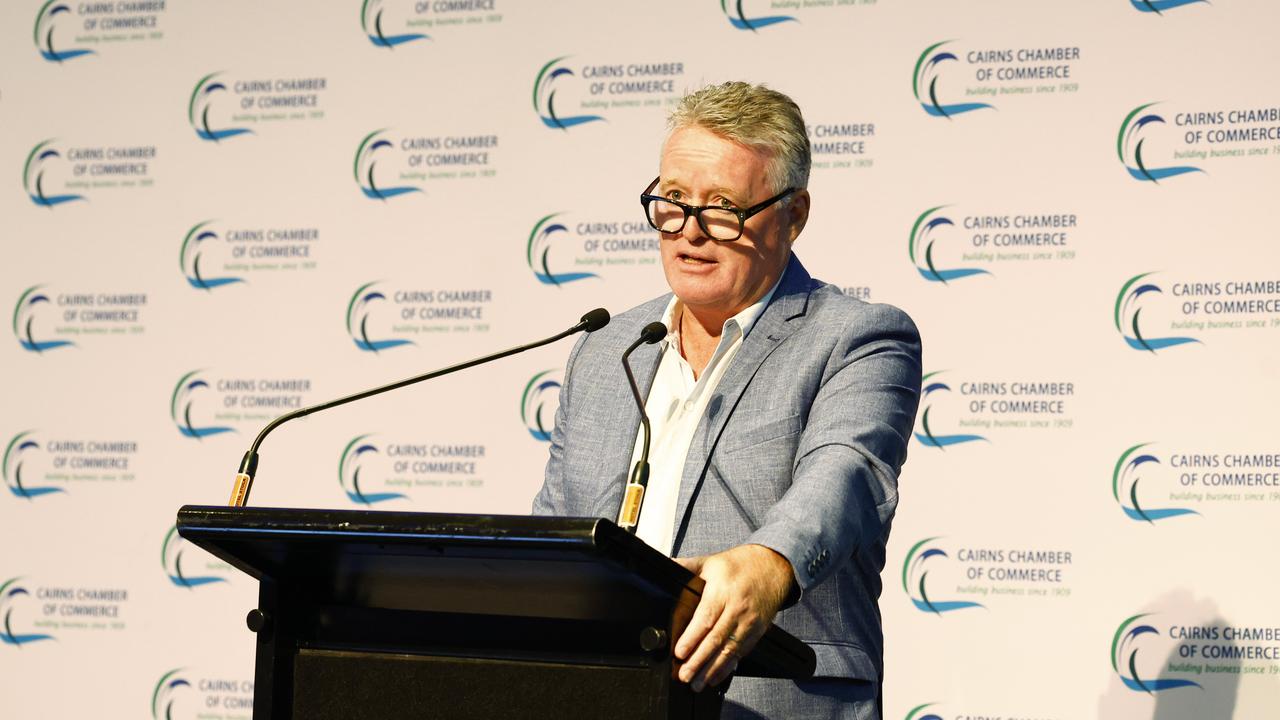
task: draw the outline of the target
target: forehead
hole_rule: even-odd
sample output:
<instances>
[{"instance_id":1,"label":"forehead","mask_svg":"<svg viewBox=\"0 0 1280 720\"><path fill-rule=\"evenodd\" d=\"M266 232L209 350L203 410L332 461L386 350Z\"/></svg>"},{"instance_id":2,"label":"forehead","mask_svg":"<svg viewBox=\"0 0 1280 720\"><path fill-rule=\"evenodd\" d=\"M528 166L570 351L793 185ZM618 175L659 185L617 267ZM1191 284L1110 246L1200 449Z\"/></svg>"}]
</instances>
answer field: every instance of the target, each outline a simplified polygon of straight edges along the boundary
<instances>
[{"instance_id":1,"label":"forehead","mask_svg":"<svg viewBox=\"0 0 1280 720\"><path fill-rule=\"evenodd\" d=\"M663 188L678 185L689 191L708 190L717 188L732 189L750 193L764 186L768 158L765 153L732 140L701 127L695 126L677 129L669 135L663 147L660 163L660 173Z\"/></svg>"}]
</instances>

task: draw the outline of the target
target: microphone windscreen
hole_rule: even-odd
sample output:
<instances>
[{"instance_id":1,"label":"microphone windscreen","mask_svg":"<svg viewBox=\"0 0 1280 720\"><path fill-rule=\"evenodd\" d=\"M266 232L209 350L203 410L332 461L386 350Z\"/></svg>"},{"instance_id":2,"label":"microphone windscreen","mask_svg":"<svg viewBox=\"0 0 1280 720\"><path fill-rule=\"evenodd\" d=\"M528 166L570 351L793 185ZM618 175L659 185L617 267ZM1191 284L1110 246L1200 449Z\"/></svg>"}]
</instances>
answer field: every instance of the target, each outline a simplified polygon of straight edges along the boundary
<instances>
[{"instance_id":1,"label":"microphone windscreen","mask_svg":"<svg viewBox=\"0 0 1280 720\"><path fill-rule=\"evenodd\" d=\"M668 329L663 323L655 321L647 325L642 329L641 336L645 343L650 344L657 343L666 337L668 333Z\"/></svg>"},{"instance_id":2,"label":"microphone windscreen","mask_svg":"<svg viewBox=\"0 0 1280 720\"><path fill-rule=\"evenodd\" d=\"M610 314L605 308L596 308L583 315L580 322L584 324L586 332L593 332L606 326L610 321Z\"/></svg>"}]
</instances>

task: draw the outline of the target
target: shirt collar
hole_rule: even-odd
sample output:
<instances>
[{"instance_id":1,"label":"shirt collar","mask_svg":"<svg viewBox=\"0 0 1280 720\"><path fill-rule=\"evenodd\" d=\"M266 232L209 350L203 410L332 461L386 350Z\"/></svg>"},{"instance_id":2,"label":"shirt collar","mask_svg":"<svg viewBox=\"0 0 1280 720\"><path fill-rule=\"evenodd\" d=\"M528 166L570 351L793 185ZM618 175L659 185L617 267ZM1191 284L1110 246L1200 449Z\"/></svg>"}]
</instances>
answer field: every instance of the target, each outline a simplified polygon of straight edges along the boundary
<instances>
[{"instance_id":1,"label":"shirt collar","mask_svg":"<svg viewBox=\"0 0 1280 720\"><path fill-rule=\"evenodd\" d=\"M744 340L759 319L772 298L781 282L781 275L770 289L756 302L725 321L722 330L722 338L729 335L732 329L736 327ZM663 324L669 329L663 344L679 347L679 339L678 324L675 322L681 309L680 299L673 294L665 309L662 319Z\"/></svg>"}]
</instances>

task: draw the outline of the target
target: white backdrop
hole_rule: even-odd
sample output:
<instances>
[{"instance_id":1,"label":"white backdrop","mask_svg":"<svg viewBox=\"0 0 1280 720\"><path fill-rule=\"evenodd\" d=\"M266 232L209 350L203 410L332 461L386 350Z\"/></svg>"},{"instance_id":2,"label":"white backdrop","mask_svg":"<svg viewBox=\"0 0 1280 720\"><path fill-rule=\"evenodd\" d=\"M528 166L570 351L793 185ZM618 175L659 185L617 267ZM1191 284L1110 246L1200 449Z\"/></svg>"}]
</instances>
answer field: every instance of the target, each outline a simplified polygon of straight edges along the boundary
<instances>
[{"instance_id":1,"label":"white backdrop","mask_svg":"<svg viewBox=\"0 0 1280 720\"><path fill-rule=\"evenodd\" d=\"M12 341L1 343L5 496L0 499L0 711L11 717L249 717L253 642L241 619L256 599L252 583L170 533L179 504L225 502L236 464L258 427L279 412L552 333L599 304L617 313L664 290L653 234L644 228L636 197L654 175L666 110L683 91L730 78L764 82L795 97L813 127L813 216L796 250L813 274L869 300L903 306L922 327L928 380L885 570L886 718L1267 718L1280 714L1280 629L1272 548L1280 503L1280 452L1272 425L1280 344L1280 262L1273 212L1280 158L1280 98L1270 81L1280 9L1262 3L1101 0L1090 4L782 1L534 4L509 0L178 2L23 0L0 9L0 164L11 179L0 194L0 295L12 303ZM285 427L265 443L254 505L524 513L539 484L546 451L537 423L552 416L567 343Z\"/></svg>"}]
</instances>

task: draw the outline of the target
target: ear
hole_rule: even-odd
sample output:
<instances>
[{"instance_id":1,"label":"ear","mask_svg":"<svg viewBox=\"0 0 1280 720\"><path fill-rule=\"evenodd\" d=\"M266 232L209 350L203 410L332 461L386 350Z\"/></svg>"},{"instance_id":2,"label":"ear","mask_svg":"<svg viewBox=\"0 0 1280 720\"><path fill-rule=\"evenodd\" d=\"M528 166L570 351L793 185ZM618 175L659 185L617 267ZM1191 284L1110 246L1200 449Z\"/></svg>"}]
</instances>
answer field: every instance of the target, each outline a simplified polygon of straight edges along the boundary
<instances>
[{"instance_id":1,"label":"ear","mask_svg":"<svg viewBox=\"0 0 1280 720\"><path fill-rule=\"evenodd\" d=\"M800 190L795 193L790 200L787 209L789 225L789 231L788 244L794 244L799 235L806 225L810 210L811 196L807 190Z\"/></svg>"}]
</instances>

